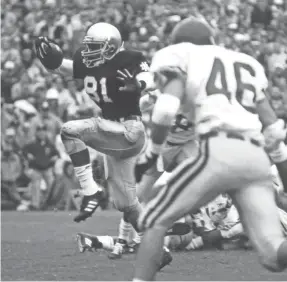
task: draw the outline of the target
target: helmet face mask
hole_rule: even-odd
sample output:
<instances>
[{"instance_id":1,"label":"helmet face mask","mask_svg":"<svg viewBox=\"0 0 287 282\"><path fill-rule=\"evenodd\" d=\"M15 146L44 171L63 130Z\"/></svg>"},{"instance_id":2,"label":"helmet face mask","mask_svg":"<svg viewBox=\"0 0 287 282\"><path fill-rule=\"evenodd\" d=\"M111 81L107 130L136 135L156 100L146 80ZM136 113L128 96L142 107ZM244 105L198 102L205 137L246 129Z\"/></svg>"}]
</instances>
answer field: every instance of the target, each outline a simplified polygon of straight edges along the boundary
<instances>
[{"instance_id":1,"label":"helmet face mask","mask_svg":"<svg viewBox=\"0 0 287 282\"><path fill-rule=\"evenodd\" d=\"M110 60L118 53L122 46L122 41L121 36L117 28L109 24L105 23L97 23L90 27L83 41L83 43L86 47L81 53L83 61L87 68L91 68L96 67L106 62L106 60Z\"/></svg>"},{"instance_id":2,"label":"helmet face mask","mask_svg":"<svg viewBox=\"0 0 287 282\"><path fill-rule=\"evenodd\" d=\"M86 47L81 53L83 59L83 63L85 64L87 68L92 68L104 63L105 62L104 53L105 50L108 43L109 42L101 42L93 41L93 39L86 36L83 41Z\"/></svg>"}]
</instances>

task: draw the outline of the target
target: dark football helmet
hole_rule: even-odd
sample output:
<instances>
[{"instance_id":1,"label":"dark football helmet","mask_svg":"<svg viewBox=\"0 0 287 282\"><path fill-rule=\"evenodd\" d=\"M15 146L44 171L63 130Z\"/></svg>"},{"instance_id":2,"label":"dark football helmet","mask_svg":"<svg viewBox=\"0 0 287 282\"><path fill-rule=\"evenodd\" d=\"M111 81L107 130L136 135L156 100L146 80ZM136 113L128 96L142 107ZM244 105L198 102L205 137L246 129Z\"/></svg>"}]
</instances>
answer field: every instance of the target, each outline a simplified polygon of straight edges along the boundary
<instances>
[{"instance_id":1,"label":"dark football helmet","mask_svg":"<svg viewBox=\"0 0 287 282\"><path fill-rule=\"evenodd\" d=\"M214 35L214 33L210 25L203 19L201 19L193 17L189 17L189 18L183 20L176 25L173 30L170 37L171 41L171 44L176 44L184 42L187 42L192 43L198 45L211 45L215 44Z\"/></svg>"}]
</instances>

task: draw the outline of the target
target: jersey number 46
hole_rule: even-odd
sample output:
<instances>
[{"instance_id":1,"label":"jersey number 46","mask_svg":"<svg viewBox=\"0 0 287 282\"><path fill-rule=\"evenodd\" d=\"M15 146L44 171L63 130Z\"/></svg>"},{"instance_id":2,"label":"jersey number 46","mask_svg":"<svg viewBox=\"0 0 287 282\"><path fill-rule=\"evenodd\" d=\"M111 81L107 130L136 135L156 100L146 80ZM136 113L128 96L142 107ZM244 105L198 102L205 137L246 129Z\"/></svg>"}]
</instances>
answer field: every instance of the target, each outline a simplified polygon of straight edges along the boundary
<instances>
[{"instance_id":1,"label":"jersey number 46","mask_svg":"<svg viewBox=\"0 0 287 282\"><path fill-rule=\"evenodd\" d=\"M238 103L244 107L248 111L255 114L255 109L254 104L256 97L256 91L255 87L252 83L252 81L248 82L242 82L242 72L245 71L255 82L255 72L253 68L248 64L240 62L234 62L233 65L236 83L236 88L235 92ZM231 93L228 87L226 69L223 62L219 58L215 58L209 79L208 80L206 86L206 91L207 95L222 94L226 95L229 100L231 99Z\"/></svg>"}]
</instances>

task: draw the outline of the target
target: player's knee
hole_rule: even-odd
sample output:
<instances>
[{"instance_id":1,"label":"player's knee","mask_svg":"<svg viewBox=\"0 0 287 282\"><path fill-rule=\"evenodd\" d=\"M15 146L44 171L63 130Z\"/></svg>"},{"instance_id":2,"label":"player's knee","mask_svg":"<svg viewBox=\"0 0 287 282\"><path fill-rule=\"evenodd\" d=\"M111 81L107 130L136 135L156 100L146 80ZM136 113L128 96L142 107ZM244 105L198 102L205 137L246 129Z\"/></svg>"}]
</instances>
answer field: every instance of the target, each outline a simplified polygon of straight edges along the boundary
<instances>
[{"instance_id":1,"label":"player's knee","mask_svg":"<svg viewBox=\"0 0 287 282\"><path fill-rule=\"evenodd\" d=\"M124 217L127 221L131 223L136 230L136 231L140 231L139 227L138 226L138 221L142 208L139 202L137 201L135 204L127 206L123 208Z\"/></svg>"},{"instance_id":2,"label":"player's knee","mask_svg":"<svg viewBox=\"0 0 287 282\"><path fill-rule=\"evenodd\" d=\"M125 213L128 218L136 216L137 217L138 217L141 211L141 206L139 202L136 202L135 204L124 207L123 207L122 211Z\"/></svg>"},{"instance_id":3,"label":"player's knee","mask_svg":"<svg viewBox=\"0 0 287 282\"><path fill-rule=\"evenodd\" d=\"M278 262L277 260L277 256L274 256L272 259L269 255L269 257L264 257L260 259L261 264L268 270L272 272L279 272L283 271L286 267L283 268Z\"/></svg>"},{"instance_id":4,"label":"player's knee","mask_svg":"<svg viewBox=\"0 0 287 282\"><path fill-rule=\"evenodd\" d=\"M275 272L280 272L286 269L287 267L287 241L283 241L278 247L273 247L271 252L271 250L270 250L264 254L260 254L260 261L263 266L270 271Z\"/></svg>"},{"instance_id":5,"label":"player's knee","mask_svg":"<svg viewBox=\"0 0 287 282\"><path fill-rule=\"evenodd\" d=\"M128 206L128 202L125 202L121 200L114 199L113 202L114 207L119 211L121 212L125 212L126 207Z\"/></svg>"},{"instance_id":6,"label":"player's knee","mask_svg":"<svg viewBox=\"0 0 287 282\"><path fill-rule=\"evenodd\" d=\"M62 141L73 138L80 138L79 130L77 125L78 125L77 121L68 121L62 126L60 134L62 139Z\"/></svg>"}]
</instances>

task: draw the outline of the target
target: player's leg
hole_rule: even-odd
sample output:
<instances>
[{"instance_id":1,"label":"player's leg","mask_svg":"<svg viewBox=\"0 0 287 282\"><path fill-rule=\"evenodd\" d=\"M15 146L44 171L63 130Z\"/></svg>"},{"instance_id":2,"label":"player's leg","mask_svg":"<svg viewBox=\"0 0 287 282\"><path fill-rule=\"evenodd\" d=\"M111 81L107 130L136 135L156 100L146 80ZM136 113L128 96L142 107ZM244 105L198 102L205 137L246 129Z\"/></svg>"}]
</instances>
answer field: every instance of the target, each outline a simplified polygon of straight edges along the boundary
<instances>
[{"instance_id":1,"label":"player's leg","mask_svg":"<svg viewBox=\"0 0 287 282\"><path fill-rule=\"evenodd\" d=\"M85 196L83 199L81 211L79 215L74 220L79 221L84 220L92 214L98 206L98 202L104 198L101 188L97 185L93 179L93 175L90 160L89 152L87 148L87 145L100 152L114 156L117 158L126 158L138 154L142 148L145 142L144 133L144 127L140 121L128 121L124 123L113 122L99 118L90 118L90 119L70 121L64 124L61 131L62 140L67 152L70 156L72 162L74 166L75 172Z\"/></svg>"},{"instance_id":2,"label":"player's leg","mask_svg":"<svg viewBox=\"0 0 287 282\"><path fill-rule=\"evenodd\" d=\"M185 161L172 172L169 183L160 189L156 189L157 193L154 198L149 201L144 207L144 210L139 219L139 226L146 229L143 238L138 254L136 263L135 278L144 281L149 281L153 280L159 264L161 256L161 249L164 242L164 235L174 222L189 212L197 210L201 206L211 201L217 195L221 193L225 184L224 179L219 173L220 169L214 173L214 168L222 165L210 156L208 142L204 141L201 145L198 156L194 159L189 159Z\"/></svg>"},{"instance_id":3,"label":"player's leg","mask_svg":"<svg viewBox=\"0 0 287 282\"><path fill-rule=\"evenodd\" d=\"M136 192L136 185L134 173L134 168L137 157L132 157L124 159L117 159L107 155L108 178L107 179L110 190L111 197L115 206L118 210L123 212L123 217L120 224L119 231L119 239L112 253L109 257L113 259L121 257L121 254L125 245L126 245L130 238L131 226L137 231L137 221L140 213L142 209L141 205L138 200Z\"/></svg>"},{"instance_id":4,"label":"player's leg","mask_svg":"<svg viewBox=\"0 0 287 282\"><path fill-rule=\"evenodd\" d=\"M92 251L100 249L103 249L107 251L111 251L113 249L116 239L115 237L111 236L98 236L86 233L78 233L76 238L79 252L84 253L82 252L88 251Z\"/></svg>"},{"instance_id":5,"label":"player's leg","mask_svg":"<svg viewBox=\"0 0 287 282\"><path fill-rule=\"evenodd\" d=\"M281 226L277 207L275 202L274 193L271 182L265 181L267 182L259 182L238 190L231 195L237 207L245 230L249 238L259 253L260 260L263 265L270 270L275 271L280 271L287 267L287 242L284 237Z\"/></svg>"},{"instance_id":6,"label":"player's leg","mask_svg":"<svg viewBox=\"0 0 287 282\"><path fill-rule=\"evenodd\" d=\"M160 176L163 173L158 171L156 165L155 165L144 175L140 183L137 183L136 189L137 193L137 197L141 203L145 198L148 193L148 192L153 186L153 185ZM119 232L118 241L122 243L120 244L125 244L128 240L132 238L133 243L134 241L135 248L137 248L136 244L137 245L140 243L141 239L141 233L139 233L134 229L133 228L131 224L123 218L122 218L119 225ZM116 254L120 253L115 249L114 252L114 256L116 257L120 257L120 256Z\"/></svg>"}]
</instances>

